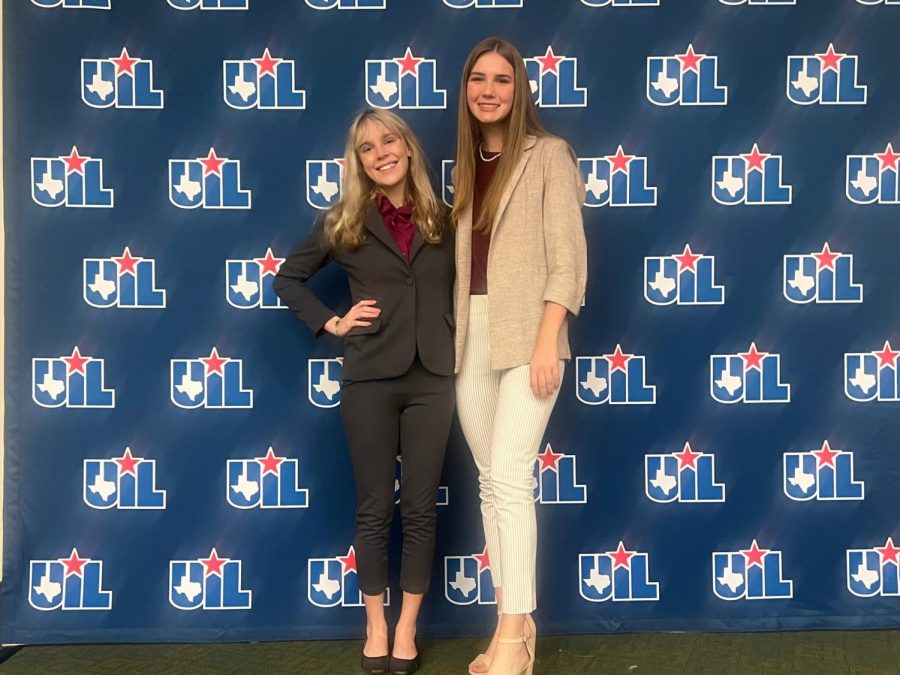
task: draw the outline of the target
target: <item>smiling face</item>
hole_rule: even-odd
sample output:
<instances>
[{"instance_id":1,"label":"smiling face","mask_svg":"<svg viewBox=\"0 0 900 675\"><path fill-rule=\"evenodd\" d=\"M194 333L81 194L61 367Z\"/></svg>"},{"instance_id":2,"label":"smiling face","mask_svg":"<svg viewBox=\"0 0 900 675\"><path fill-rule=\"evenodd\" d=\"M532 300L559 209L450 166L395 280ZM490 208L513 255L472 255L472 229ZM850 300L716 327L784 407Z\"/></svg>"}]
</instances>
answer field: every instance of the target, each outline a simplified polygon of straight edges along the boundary
<instances>
[{"instance_id":1,"label":"smiling face","mask_svg":"<svg viewBox=\"0 0 900 675\"><path fill-rule=\"evenodd\" d=\"M485 53L477 59L473 66L466 83L466 94L469 111L481 125L489 125L504 121L510 115L515 92L513 65L495 51Z\"/></svg>"},{"instance_id":2,"label":"smiling face","mask_svg":"<svg viewBox=\"0 0 900 675\"><path fill-rule=\"evenodd\" d=\"M405 140L399 133L389 130L382 122L375 120L368 120L360 126L356 148L356 153L366 174L373 182L377 188L397 204L394 198L398 194L402 200L409 167L411 152Z\"/></svg>"}]
</instances>

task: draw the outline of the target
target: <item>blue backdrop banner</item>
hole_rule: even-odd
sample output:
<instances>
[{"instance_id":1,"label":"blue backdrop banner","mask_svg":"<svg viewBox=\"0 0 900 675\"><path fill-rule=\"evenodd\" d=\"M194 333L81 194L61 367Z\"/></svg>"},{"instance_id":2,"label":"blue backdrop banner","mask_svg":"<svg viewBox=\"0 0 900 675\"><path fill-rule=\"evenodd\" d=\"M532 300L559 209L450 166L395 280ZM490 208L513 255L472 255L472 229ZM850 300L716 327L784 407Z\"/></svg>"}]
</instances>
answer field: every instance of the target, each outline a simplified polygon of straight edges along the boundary
<instances>
[{"instance_id":1,"label":"blue backdrop banner","mask_svg":"<svg viewBox=\"0 0 900 675\"><path fill-rule=\"evenodd\" d=\"M340 194L342 148L349 119L366 105L397 110L423 139L439 193L450 204L459 73L469 48L491 33L510 38L525 55L532 92L548 128L571 142L584 174L590 274L583 311L572 328L573 357L535 469L540 544L538 621L544 632L900 627L900 224L900 40L900 1L884 0L17 0L4 3L6 302L6 389L4 551L0 637L4 643L260 640L361 636L362 614L355 564L353 483L340 424L341 341L328 336L316 341L280 302L271 286L282 259ZM480 520L474 465L457 427L453 433L439 497L438 547L421 632L449 636L489 631L495 602ZM347 306L346 282L337 268L318 273L313 286L336 310Z\"/></svg>"}]
</instances>

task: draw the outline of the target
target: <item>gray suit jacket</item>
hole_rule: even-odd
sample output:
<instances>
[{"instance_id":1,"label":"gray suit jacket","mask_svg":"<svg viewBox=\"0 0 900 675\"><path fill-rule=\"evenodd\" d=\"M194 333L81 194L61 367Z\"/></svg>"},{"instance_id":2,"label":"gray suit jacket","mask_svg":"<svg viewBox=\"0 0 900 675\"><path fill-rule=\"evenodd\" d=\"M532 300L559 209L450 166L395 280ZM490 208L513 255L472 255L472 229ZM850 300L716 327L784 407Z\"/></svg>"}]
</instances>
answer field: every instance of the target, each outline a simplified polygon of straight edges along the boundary
<instances>
[{"instance_id":1,"label":"gray suit jacket","mask_svg":"<svg viewBox=\"0 0 900 675\"><path fill-rule=\"evenodd\" d=\"M527 137L523 154L501 199L492 230L487 269L491 365L493 369L506 369L530 363L546 301L562 304L572 315L577 315L583 299L587 275L586 246L581 210L584 197L584 183L571 149L564 140L551 136ZM456 360L455 371L459 371L466 340L470 300L472 217L471 207L460 215L456 236L455 333ZM570 358L567 324L558 333L560 358Z\"/></svg>"}]
</instances>

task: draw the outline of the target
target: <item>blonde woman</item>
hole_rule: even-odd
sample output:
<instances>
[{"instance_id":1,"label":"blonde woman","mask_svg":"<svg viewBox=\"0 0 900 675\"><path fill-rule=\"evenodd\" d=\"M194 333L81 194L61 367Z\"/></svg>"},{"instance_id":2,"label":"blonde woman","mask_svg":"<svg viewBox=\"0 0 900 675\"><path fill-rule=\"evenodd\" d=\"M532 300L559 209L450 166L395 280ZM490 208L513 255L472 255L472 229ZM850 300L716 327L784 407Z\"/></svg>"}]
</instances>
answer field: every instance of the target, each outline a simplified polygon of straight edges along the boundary
<instances>
[{"instance_id":1,"label":"blonde woman","mask_svg":"<svg viewBox=\"0 0 900 675\"><path fill-rule=\"evenodd\" d=\"M367 109L351 123L344 156L344 178L342 198L282 265L274 283L277 293L317 336L325 331L344 339L341 414L353 468L357 502L355 549L359 586L364 596L368 626L360 666L368 673L413 673L420 665L415 640L417 613L430 580L434 547L436 498L454 405L453 384L452 285L454 276L452 232L431 187L421 146L406 123L389 111ZM399 451L403 461L400 507L404 525L400 581L404 602L390 651L383 602L387 579L388 538L394 505L395 460ZM347 272L353 305L343 317L320 302L306 284L316 271L333 260Z\"/></svg>"},{"instance_id":2,"label":"blonde woman","mask_svg":"<svg viewBox=\"0 0 900 675\"><path fill-rule=\"evenodd\" d=\"M478 468L484 530L500 617L490 647L470 664L469 673L512 674L532 671L536 628L529 614L536 608L536 530L533 469L540 443L558 394L565 360L570 358L566 320L579 312L586 281L586 250L581 211L585 187L569 144L543 130L533 99L523 59L512 43L489 37L471 51L463 69L458 116L458 131L453 219L457 226L456 357L458 417Z\"/></svg>"}]
</instances>

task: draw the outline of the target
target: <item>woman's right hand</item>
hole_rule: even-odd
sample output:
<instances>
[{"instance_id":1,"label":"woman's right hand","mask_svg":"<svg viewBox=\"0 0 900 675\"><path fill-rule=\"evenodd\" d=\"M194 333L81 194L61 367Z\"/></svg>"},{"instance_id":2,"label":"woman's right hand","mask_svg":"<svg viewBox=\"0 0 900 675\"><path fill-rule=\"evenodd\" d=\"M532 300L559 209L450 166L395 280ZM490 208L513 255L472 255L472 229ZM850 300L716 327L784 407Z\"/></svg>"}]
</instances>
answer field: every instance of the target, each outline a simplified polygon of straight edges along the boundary
<instances>
[{"instance_id":1,"label":"woman's right hand","mask_svg":"<svg viewBox=\"0 0 900 675\"><path fill-rule=\"evenodd\" d=\"M342 317L334 317L325 324L325 329L329 332L336 336L341 337L345 336L352 328L359 326L370 326L372 322L367 319L377 318L382 310L376 306L377 300L362 300L357 303Z\"/></svg>"}]
</instances>

